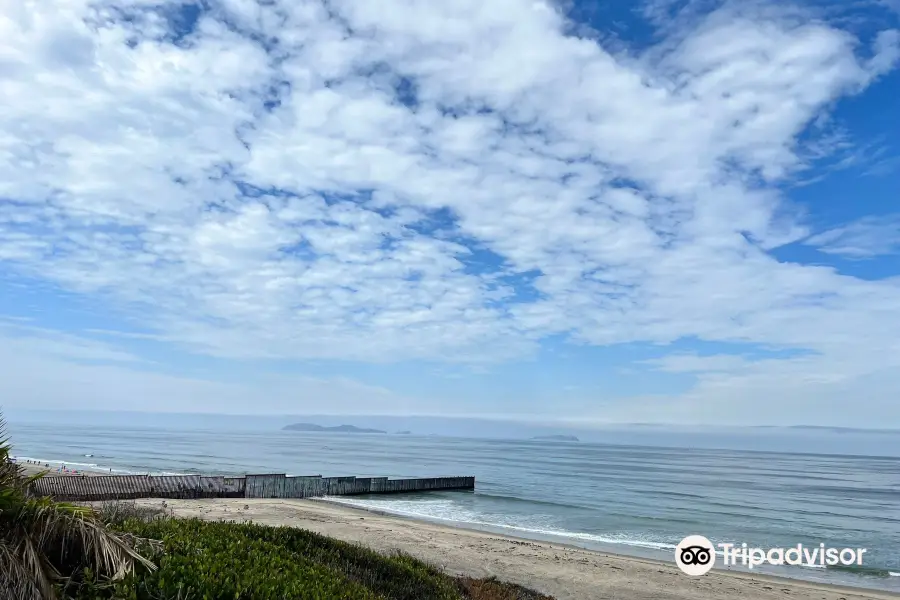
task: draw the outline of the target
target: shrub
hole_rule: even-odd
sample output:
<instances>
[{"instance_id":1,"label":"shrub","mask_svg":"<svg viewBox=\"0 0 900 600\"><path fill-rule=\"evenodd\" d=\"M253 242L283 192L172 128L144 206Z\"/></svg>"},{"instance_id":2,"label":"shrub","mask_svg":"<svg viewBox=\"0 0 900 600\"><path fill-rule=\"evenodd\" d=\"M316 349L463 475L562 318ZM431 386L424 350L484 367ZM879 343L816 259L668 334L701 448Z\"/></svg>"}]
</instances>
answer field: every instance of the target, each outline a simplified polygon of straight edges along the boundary
<instances>
[{"instance_id":1,"label":"shrub","mask_svg":"<svg viewBox=\"0 0 900 600\"><path fill-rule=\"evenodd\" d=\"M89 572L81 578L87 583L80 590L79 600L96 600L110 598L129 600L270 600L298 599L333 600L553 600L528 590L491 580L457 579L405 554L383 555L361 546L347 543L301 529L244 523L203 521L196 519L179 519L136 511L134 517L116 521L121 533L139 539L158 540L140 548L158 563L158 570L140 572L112 587L94 583ZM128 513L127 507L120 507L108 514L121 516Z\"/></svg>"},{"instance_id":2,"label":"shrub","mask_svg":"<svg viewBox=\"0 0 900 600\"><path fill-rule=\"evenodd\" d=\"M100 516L103 522L111 526L120 526L130 520L152 520L158 518L173 516L172 511L162 507L142 505L138 505L134 500L111 500L92 503L94 509Z\"/></svg>"},{"instance_id":3,"label":"shrub","mask_svg":"<svg viewBox=\"0 0 900 600\"><path fill-rule=\"evenodd\" d=\"M163 551L154 557L159 567L156 572L146 573L117 587L118 593L136 600L191 598L207 600L232 599L236 600L333 599L375 600L379 597L363 585L285 545L273 541L262 526L206 522L196 520L159 519L151 521L131 520L124 523L124 529L138 536L157 539L163 541Z\"/></svg>"}]
</instances>

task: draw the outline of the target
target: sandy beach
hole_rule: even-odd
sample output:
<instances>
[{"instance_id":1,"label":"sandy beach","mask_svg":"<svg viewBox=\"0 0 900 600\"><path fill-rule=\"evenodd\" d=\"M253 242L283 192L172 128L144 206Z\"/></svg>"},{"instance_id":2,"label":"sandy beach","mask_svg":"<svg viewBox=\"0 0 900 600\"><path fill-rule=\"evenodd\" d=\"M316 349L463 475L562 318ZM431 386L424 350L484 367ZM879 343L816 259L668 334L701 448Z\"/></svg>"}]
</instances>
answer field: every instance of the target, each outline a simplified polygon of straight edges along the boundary
<instances>
[{"instance_id":1,"label":"sandy beach","mask_svg":"<svg viewBox=\"0 0 900 600\"><path fill-rule=\"evenodd\" d=\"M23 468L25 475L29 476L44 472L46 472L48 477L55 476L96 476L109 475L105 472L78 470L77 473L71 471L61 472L57 472L56 466L52 465L48 467L40 464L18 461L17 464Z\"/></svg>"},{"instance_id":2,"label":"sandy beach","mask_svg":"<svg viewBox=\"0 0 900 600\"><path fill-rule=\"evenodd\" d=\"M417 521L348 507L319 500L210 499L206 500L167 500L166 504L177 516L219 520L251 521L264 524L300 527L343 540L362 544L383 552L399 550L455 573L481 577L495 576L554 596L559 600L732 600L736 599L853 600L900 599L898 594L812 583L748 573L716 571L699 578L686 577L671 563L591 551L558 544L525 540L494 534ZM161 506L162 499L137 500L142 505Z\"/></svg>"}]
</instances>

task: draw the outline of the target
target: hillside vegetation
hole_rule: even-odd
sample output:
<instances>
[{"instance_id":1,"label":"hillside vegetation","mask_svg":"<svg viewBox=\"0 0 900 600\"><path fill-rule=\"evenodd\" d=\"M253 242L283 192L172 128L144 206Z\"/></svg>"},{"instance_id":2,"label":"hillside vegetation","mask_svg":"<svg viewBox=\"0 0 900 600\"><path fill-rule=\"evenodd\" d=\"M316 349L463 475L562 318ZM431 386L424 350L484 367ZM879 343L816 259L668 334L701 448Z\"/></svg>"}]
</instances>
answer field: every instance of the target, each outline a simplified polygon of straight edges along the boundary
<instances>
[{"instance_id":1,"label":"hillside vegetation","mask_svg":"<svg viewBox=\"0 0 900 600\"><path fill-rule=\"evenodd\" d=\"M551 598L517 586L496 581L454 577L405 555L385 556L363 547L346 543L300 529L231 522L215 522L167 517L135 518L117 510L108 521L116 531L145 539L158 540L163 543L139 549L159 566L156 571L140 570L111 586L92 584L90 572L78 596L79 600L97 600L103 598L121 598L131 600L186 600L190 599L279 600L290 599L351 600L552 600Z\"/></svg>"}]
</instances>

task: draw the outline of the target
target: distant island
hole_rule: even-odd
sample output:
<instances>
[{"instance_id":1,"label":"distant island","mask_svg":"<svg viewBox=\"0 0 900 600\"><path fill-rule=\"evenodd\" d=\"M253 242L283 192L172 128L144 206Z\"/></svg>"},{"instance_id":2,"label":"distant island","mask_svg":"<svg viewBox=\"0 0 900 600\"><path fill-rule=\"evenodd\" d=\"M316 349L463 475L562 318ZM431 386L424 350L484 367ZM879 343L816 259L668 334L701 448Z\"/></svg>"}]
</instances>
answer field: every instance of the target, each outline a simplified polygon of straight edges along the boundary
<instances>
[{"instance_id":1,"label":"distant island","mask_svg":"<svg viewBox=\"0 0 900 600\"><path fill-rule=\"evenodd\" d=\"M411 431L405 430L401 431L398 431L394 434L399 435L410 435L411 433Z\"/></svg>"},{"instance_id":2,"label":"distant island","mask_svg":"<svg viewBox=\"0 0 900 600\"><path fill-rule=\"evenodd\" d=\"M330 427L321 426L316 424L304 423L298 423L285 426L283 430L297 431L316 432L354 433L372 433L385 434L386 432L378 429L362 428L351 425L342 425Z\"/></svg>"},{"instance_id":3,"label":"distant island","mask_svg":"<svg viewBox=\"0 0 900 600\"><path fill-rule=\"evenodd\" d=\"M548 441L563 441L578 442L579 440L576 436L568 435L547 435L543 436L537 436L532 438L533 440Z\"/></svg>"}]
</instances>

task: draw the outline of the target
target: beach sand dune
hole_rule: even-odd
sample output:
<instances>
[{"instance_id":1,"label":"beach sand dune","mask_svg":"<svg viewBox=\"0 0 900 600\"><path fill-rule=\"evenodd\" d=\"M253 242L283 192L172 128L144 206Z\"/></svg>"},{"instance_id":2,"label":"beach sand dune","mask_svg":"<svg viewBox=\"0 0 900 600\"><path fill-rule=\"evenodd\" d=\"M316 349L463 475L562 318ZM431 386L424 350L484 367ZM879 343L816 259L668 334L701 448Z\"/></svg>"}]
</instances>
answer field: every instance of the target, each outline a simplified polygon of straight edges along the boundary
<instances>
[{"instance_id":1,"label":"beach sand dune","mask_svg":"<svg viewBox=\"0 0 900 600\"><path fill-rule=\"evenodd\" d=\"M482 577L495 576L499 579L520 584L563 600L877 600L900 597L891 593L823 585L741 572L714 572L699 578L686 577L671 563L590 551L557 544L524 540L488 533L411 520L347 507L320 500L209 499L205 500L165 500L176 516L300 527L346 541L359 543L383 552L399 550L443 568L450 573ZM161 499L138 500L141 505L161 506Z\"/></svg>"}]
</instances>

